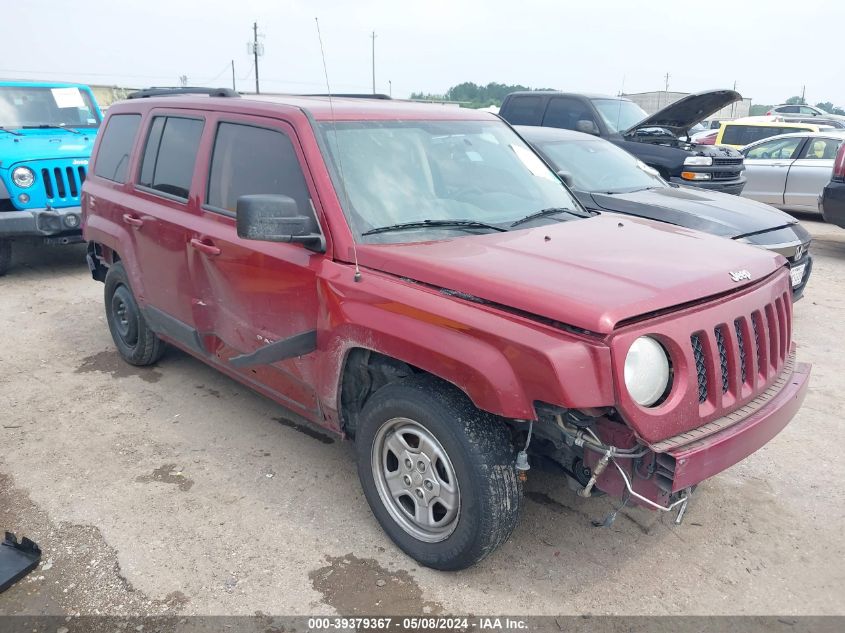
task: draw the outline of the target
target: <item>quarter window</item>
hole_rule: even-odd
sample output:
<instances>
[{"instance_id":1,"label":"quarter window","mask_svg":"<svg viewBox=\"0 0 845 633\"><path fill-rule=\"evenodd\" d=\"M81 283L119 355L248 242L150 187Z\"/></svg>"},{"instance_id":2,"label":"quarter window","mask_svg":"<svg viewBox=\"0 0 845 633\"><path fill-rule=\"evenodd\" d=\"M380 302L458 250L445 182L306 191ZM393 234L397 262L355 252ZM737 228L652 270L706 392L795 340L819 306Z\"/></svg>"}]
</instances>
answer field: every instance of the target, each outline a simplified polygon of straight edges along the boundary
<instances>
[{"instance_id":1,"label":"quarter window","mask_svg":"<svg viewBox=\"0 0 845 633\"><path fill-rule=\"evenodd\" d=\"M188 199L192 177L203 126L203 120L169 117L154 117L149 133L142 163L139 184L176 197Z\"/></svg>"},{"instance_id":2,"label":"quarter window","mask_svg":"<svg viewBox=\"0 0 845 633\"><path fill-rule=\"evenodd\" d=\"M110 117L101 141L94 170L95 175L118 183L126 183L129 157L141 119L140 114L123 114Z\"/></svg>"},{"instance_id":3,"label":"quarter window","mask_svg":"<svg viewBox=\"0 0 845 633\"><path fill-rule=\"evenodd\" d=\"M280 131L241 124L220 123L214 144L206 202L212 207L235 212L239 196L254 194L276 194L285 195L295 200L301 213L305 215L311 215L307 185L296 153L289 137Z\"/></svg>"}]
</instances>

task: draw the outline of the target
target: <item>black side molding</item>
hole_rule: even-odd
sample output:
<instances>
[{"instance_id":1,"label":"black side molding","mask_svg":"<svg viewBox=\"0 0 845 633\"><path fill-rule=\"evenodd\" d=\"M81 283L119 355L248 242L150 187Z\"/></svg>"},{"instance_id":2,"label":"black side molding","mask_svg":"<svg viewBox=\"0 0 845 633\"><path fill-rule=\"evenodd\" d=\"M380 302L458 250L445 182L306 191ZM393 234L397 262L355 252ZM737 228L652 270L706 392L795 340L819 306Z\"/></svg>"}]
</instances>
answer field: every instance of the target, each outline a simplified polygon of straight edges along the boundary
<instances>
[{"instance_id":1,"label":"black side molding","mask_svg":"<svg viewBox=\"0 0 845 633\"><path fill-rule=\"evenodd\" d=\"M149 306L141 310L143 315L151 329L157 334L165 336L196 353L202 355L207 353L197 330L172 316L154 307Z\"/></svg>"},{"instance_id":2,"label":"black side molding","mask_svg":"<svg viewBox=\"0 0 845 633\"><path fill-rule=\"evenodd\" d=\"M316 350L317 346L317 330L311 330L267 345L249 354L244 354L231 358L228 362L234 367L245 367L253 365L261 365L274 363L294 357L305 355Z\"/></svg>"}]
</instances>

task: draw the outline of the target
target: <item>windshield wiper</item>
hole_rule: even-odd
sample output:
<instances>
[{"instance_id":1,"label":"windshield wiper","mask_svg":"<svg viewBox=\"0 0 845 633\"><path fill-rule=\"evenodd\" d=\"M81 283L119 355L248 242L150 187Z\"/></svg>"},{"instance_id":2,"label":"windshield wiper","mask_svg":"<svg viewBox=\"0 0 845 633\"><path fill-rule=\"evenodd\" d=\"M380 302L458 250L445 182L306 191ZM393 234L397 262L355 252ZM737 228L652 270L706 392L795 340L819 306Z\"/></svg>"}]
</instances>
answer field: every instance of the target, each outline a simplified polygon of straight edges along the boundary
<instances>
[{"instance_id":1,"label":"windshield wiper","mask_svg":"<svg viewBox=\"0 0 845 633\"><path fill-rule=\"evenodd\" d=\"M2 131L12 135L18 136L22 136L22 134L18 132L8 129L2 126L0 126L0 131Z\"/></svg>"},{"instance_id":2,"label":"windshield wiper","mask_svg":"<svg viewBox=\"0 0 845 633\"><path fill-rule=\"evenodd\" d=\"M508 230L502 227L477 221L464 219L432 219L428 220L416 221L378 227L369 230L362 233L363 236L392 231L400 231L406 229L434 227L457 227L484 228L494 230L500 232L504 232Z\"/></svg>"},{"instance_id":3,"label":"windshield wiper","mask_svg":"<svg viewBox=\"0 0 845 633\"><path fill-rule=\"evenodd\" d=\"M528 215L511 223L510 227L513 227L530 221L534 219L561 213L567 213L576 217L585 218L592 217L592 214L583 213L574 209L559 207L550 207Z\"/></svg>"},{"instance_id":4,"label":"windshield wiper","mask_svg":"<svg viewBox=\"0 0 845 633\"><path fill-rule=\"evenodd\" d=\"M40 125L24 126L22 128L29 129L57 129L66 130L71 132L75 134L82 134L82 132L67 126L54 124L38 124Z\"/></svg>"}]
</instances>

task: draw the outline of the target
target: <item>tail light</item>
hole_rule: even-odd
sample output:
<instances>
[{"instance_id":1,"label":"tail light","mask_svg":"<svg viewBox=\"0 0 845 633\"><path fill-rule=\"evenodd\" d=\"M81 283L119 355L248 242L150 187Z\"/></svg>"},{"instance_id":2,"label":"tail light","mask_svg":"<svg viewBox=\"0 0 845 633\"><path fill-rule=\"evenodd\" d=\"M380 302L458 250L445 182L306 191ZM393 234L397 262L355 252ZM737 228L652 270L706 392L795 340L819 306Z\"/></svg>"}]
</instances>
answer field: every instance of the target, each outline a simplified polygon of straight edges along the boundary
<instances>
[{"instance_id":1,"label":"tail light","mask_svg":"<svg viewBox=\"0 0 845 633\"><path fill-rule=\"evenodd\" d=\"M845 142L841 142L834 164L832 178L834 180L845 181Z\"/></svg>"},{"instance_id":2,"label":"tail light","mask_svg":"<svg viewBox=\"0 0 845 633\"><path fill-rule=\"evenodd\" d=\"M766 112L766 116L772 116L774 112L773 110L768 110L770 111Z\"/></svg>"}]
</instances>

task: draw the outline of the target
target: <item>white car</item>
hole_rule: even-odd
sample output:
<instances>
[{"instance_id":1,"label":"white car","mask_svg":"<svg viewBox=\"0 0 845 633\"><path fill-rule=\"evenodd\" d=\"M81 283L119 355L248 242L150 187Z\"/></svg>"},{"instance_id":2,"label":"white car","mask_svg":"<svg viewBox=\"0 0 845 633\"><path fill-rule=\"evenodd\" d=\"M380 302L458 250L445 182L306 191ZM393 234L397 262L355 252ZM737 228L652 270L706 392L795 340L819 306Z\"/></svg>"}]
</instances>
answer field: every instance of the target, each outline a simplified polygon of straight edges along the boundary
<instances>
[{"instance_id":1,"label":"white car","mask_svg":"<svg viewBox=\"0 0 845 633\"><path fill-rule=\"evenodd\" d=\"M786 211L819 213L819 196L830 179L835 158L840 145L845 141L845 130L832 129L818 132L799 132L770 137L745 146L741 151L745 158L747 182L742 192L742 196L772 205Z\"/></svg>"}]
</instances>

